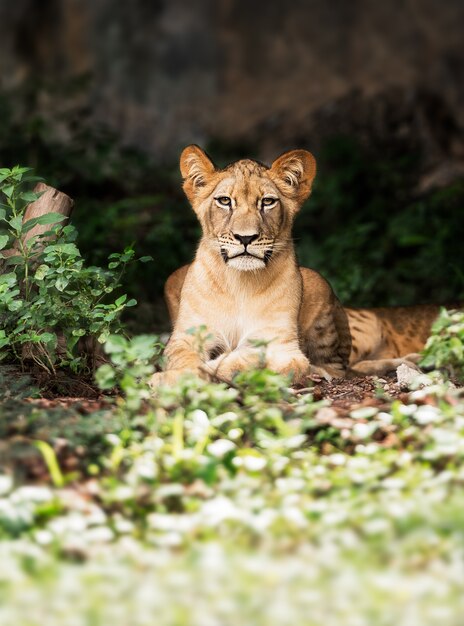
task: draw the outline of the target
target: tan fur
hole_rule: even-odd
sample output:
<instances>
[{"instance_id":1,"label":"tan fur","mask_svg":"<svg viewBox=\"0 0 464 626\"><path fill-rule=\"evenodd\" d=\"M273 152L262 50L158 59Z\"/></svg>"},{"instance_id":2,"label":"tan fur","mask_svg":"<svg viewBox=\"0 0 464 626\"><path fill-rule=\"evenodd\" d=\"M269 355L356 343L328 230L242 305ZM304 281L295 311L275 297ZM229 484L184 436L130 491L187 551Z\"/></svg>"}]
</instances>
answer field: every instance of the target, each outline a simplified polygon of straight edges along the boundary
<instances>
[{"instance_id":1,"label":"tan fur","mask_svg":"<svg viewBox=\"0 0 464 626\"><path fill-rule=\"evenodd\" d=\"M175 382L187 370L203 376L214 376L230 381L235 372L258 365L263 352L257 341L267 341L265 356L267 366L274 371L292 375L295 381L301 381L310 373L328 377L345 375L349 370L358 373L382 373L405 360L413 366L416 352L423 346L439 307L414 307L383 309L344 309L323 277L313 270L298 267L291 238L293 219L310 192L316 169L314 157L306 151L297 150L286 153L276 160L270 168L251 160L241 160L223 169L217 169L206 154L197 146L189 146L182 152L180 164L186 194L201 223L203 234L193 263L174 272L166 282L165 295L174 330L165 351L167 370L153 377L152 385ZM207 335L201 339L190 329L207 327Z\"/></svg>"}]
</instances>

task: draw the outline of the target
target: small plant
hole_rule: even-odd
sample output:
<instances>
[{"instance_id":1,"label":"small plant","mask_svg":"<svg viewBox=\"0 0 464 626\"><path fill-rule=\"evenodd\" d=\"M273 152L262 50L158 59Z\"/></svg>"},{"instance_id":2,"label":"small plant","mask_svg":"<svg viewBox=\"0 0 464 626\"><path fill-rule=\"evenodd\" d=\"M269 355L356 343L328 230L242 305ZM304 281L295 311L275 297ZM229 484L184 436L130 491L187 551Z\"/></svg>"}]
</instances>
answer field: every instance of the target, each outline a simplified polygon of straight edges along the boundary
<instances>
[{"instance_id":1,"label":"small plant","mask_svg":"<svg viewBox=\"0 0 464 626\"><path fill-rule=\"evenodd\" d=\"M16 252L8 255L2 253L4 274L0 274L0 359L13 356L22 363L29 358L49 372L55 372L56 367L68 366L74 371L81 371L88 364L77 346L80 338L89 338L92 343L105 341L110 334L121 331L120 316L125 309L135 305L136 301L123 295L110 302L104 300L120 286L120 280L127 264L135 259L135 252L130 246L122 252L110 255L108 269L86 265L76 244L77 232L72 225L62 226L59 222L64 219L62 215L51 213L23 222L26 206L41 195L27 190L27 186L38 178L31 176L29 168L15 167L11 169L0 169L0 190L5 200L0 206L0 224L4 226L0 238L0 251L8 247ZM51 231L26 239L25 234L38 224L51 224ZM141 261L148 261L151 257L143 257Z\"/></svg>"},{"instance_id":2,"label":"small plant","mask_svg":"<svg viewBox=\"0 0 464 626\"><path fill-rule=\"evenodd\" d=\"M464 312L460 311L443 309L432 327L432 333L427 342L423 352L423 358L420 365L426 368L443 368L448 369L452 376L464 381Z\"/></svg>"},{"instance_id":3,"label":"small plant","mask_svg":"<svg viewBox=\"0 0 464 626\"><path fill-rule=\"evenodd\" d=\"M150 391L148 385L148 379L154 371L153 361L161 354L163 346L155 335L141 335L129 340L120 335L110 335L104 346L105 351L110 357L111 362L100 366L96 373L96 381L100 388L104 390L119 386L124 395L124 404L130 414L138 410L144 400L150 398Z\"/></svg>"}]
</instances>

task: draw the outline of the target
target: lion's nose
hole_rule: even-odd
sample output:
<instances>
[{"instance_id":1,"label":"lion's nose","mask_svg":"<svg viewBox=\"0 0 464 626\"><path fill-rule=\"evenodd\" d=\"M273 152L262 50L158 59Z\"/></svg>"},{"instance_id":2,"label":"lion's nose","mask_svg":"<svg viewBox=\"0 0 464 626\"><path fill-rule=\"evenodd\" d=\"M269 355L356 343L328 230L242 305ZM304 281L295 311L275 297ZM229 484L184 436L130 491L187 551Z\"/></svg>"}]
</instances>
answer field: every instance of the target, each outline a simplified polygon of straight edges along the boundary
<instances>
[{"instance_id":1,"label":"lion's nose","mask_svg":"<svg viewBox=\"0 0 464 626\"><path fill-rule=\"evenodd\" d=\"M259 236L258 234L248 235L240 235L242 234L233 233L234 238L236 239L246 247L247 246L252 242L256 240Z\"/></svg>"}]
</instances>

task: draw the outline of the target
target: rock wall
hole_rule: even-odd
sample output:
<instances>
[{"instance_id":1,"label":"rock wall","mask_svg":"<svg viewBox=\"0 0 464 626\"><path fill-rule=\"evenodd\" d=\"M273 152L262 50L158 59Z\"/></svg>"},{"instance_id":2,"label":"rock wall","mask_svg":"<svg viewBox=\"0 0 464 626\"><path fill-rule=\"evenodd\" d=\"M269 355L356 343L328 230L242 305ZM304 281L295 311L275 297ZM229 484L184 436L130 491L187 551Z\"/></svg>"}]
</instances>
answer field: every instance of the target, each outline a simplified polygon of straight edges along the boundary
<instances>
[{"instance_id":1,"label":"rock wall","mask_svg":"<svg viewBox=\"0 0 464 626\"><path fill-rule=\"evenodd\" d=\"M125 143L146 149L162 161L170 159L182 145L194 141L204 145L212 138L227 141L255 140L258 156L266 157L300 137L318 142L318 119L330 119L332 109L355 93L364 100L395 88L401 90L402 98L424 92L437 94L458 125L464 125L464 61L464 2L460 0L329 0L164 0L39 0L0 0L0 78L2 88L9 90L37 80L42 86L38 107L48 114L70 97L57 89L80 77L87 77L72 98L88 110L94 122L103 122L118 132Z\"/></svg>"}]
</instances>

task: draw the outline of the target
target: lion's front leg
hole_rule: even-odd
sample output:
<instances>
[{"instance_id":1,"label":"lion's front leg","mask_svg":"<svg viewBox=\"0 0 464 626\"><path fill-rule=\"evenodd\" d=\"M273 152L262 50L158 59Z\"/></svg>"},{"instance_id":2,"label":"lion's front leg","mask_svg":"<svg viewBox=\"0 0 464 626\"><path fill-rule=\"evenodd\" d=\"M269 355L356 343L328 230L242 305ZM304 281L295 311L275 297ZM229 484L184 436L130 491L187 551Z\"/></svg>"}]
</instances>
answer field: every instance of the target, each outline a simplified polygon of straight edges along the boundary
<instances>
[{"instance_id":1,"label":"lion's front leg","mask_svg":"<svg viewBox=\"0 0 464 626\"><path fill-rule=\"evenodd\" d=\"M293 341L285 344L270 344L266 353L266 366L270 369L286 376L290 376L291 380L295 383L302 382L310 372L310 362L300 349L298 343Z\"/></svg>"},{"instance_id":2,"label":"lion's front leg","mask_svg":"<svg viewBox=\"0 0 464 626\"><path fill-rule=\"evenodd\" d=\"M310 373L310 364L297 345L276 344L268 346L266 350L254 347L248 347L237 349L231 352L223 354L218 357L207 362L205 367L210 375L229 381L239 372L264 366L271 370L291 378L293 382L300 382Z\"/></svg>"},{"instance_id":3,"label":"lion's front leg","mask_svg":"<svg viewBox=\"0 0 464 626\"><path fill-rule=\"evenodd\" d=\"M204 378L208 377L207 372L204 367L209 352L215 343L211 335L201 341L194 335L189 334L185 332L174 332L167 345L164 354L167 360L165 371L154 374L149 381L150 386L154 388L160 385L173 385L184 375L188 373L197 375Z\"/></svg>"}]
</instances>

